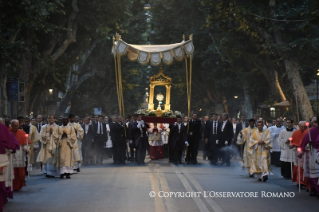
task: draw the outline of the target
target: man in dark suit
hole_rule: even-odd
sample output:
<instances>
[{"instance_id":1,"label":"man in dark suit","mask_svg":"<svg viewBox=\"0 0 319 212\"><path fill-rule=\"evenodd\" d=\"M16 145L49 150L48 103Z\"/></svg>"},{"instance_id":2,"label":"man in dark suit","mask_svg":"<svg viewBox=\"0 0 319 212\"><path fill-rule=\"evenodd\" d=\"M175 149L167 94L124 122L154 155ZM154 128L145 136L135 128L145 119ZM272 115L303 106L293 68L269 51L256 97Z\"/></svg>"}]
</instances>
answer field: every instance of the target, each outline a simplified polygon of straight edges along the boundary
<instances>
[{"instance_id":1,"label":"man in dark suit","mask_svg":"<svg viewBox=\"0 0 319 212\"><path fill-rule=\"evenodd\" d=\"M39 133L41 132L42 127L44 124L42 121L42 116L40 115L38 115L36 119L36 124L35 125Z\"/></svg>"},{"instance_id":2,"label":"man in dark suit","mask_svg":"<svg viewBox=\"0 0 319 212\"><path fill-rule=\"evenodd\" d=\"M127 132L126 135L127 135L127 139L129 142L129 147L130 157L128 158L130 162L137 162L137 159L135 150L135 146L134 137L132 135L132 128L133 124L136 120L137 115L132 115L134 116L129 115L127 118L128 120L126 124L127 129L126 127Z\"/></svg>"},{"instance_id":3,"label":"man in dark suit","mask_svg":"<svg viewBox=\"0 0 319 212\"><path fill-rule=\"evenodd\" d=\"M120 116L114 117L113 115L112 119L113 121L110 125L110 130L113 146L113 156L114 164L125 164L126 143L126 128L123 124L122 121L122 117Z\"/></svg>"},{"instance_id":4,"label":"man in dark suit","mask_svg":"<svg viewBox=\"0 0 319 212\"><path fill-rule=\"evenodd\" d=\"M189 122L188 135L189 145L187 151L186 158L187 164L191 164L189 163L196 164L197 162L197 157L198 151L199 141L201 138L201 122L198 118L198 115L195 113L193 113L192 118Z\"/></svg>"},{"instance_id":5,"label":"man in dark suit","mask_svg":"<svg viewBox=\"0 0 319 212\"><path fill-rule=\"evenodd\" d=\"M187 145L188 144L187 139L187 127L183 124L182 123L182 118L179 116L177 116L177 121L171 128L170 135L169 133L170 146L171 144L170 149L172 150L173 154L173 161L171 161L175 163L175 165L179 164L177 163L182 164L181 160L182 154L183 149L185 144Z\"/></svg>"},{"instance_id":6,"label":"man in dark suit","mask_svg":"<svg viewBox=\"0 0 319 212\"><path fill-rule=\"evenodd\" d=\"M219 154L219 144L218 146L221 124L217 119L218 119L218 114L214 113L212 113L211 115L211 119L208 123L207 121L205 127L205 132L204 136L205 138L205 142L208 146L208 159L210 160L211 164L217 165L218 158Z\"/></svg>"},{"instance_id":7,"label":"man in dark suit","mask_svg":"<svg viewBox=\"0 0 319 212\"><path fill-rule=\"evenodd\" d=\"M100 115L98 116L98 120L97 122L93 124L95 132L95 136L94 143L95 148L96 162L98 165L102 165L103 159L103 151L105 144L107 140L107 134L106 127L105 123L102 122L102 116Z\"/></svg>"},{"instance_id":8,"label":"man in dark suit","mask_svg":"<svg viewBox=\"0 0 319 212\"><path fill-rule=\"evenodd\" d=\"M230 166L230 147L233 136L233 128L232 124L228 119L228 115L227 113L223 113L222 116L222 121L220 131L219 141L218 141L220 148L220 152L222 156L222 166L225 162L227 166Z\"/></svg>"},{"instance_id":9,"label":"man in dark suit","mask_svg":"<svg viewBox=\"0 0 319 212\"><path fill-rule=\"evenodd\" d=\"M244 116L242 113L241 118L241 120L238 124L237 122L235 135L234 140L234 144L232 145L236 145L237 148L240 156L242 159L242 151L240 151L240 145L237 145L237 139L238 135L242 130L243 129L248 127L249 125L249 124L246 120L245 114Z\"/></svg>"},{"instance_id":10,"label":"man in dark suit","mask_svg":"<svg viewBox=\"0 0 319 212\"><path fill-rule=\"evenodd\" d=\"M145 164L144 159L145 161L147 142L148 144L148 138L146 134L147 130L149 127L149 125L143 121L141 115L138 115L137 117L137 121L133 123L132 128L132 133L131 133L134 138L136 149L137 147L137 158L138 164Z\"/></svg>"},{"instance_id":11,"label":"man in dark suit","mask_svg":"<svg viewBox=\"0 0 319 212\"><path fill-rule=\"evenodd\" d=\"M84 129L84 135L82 141L82 153L84 165L88 165L89 163L93 163L93 155L92 153L94 145L94 141L95 133L93 125L90 125L89 122L89 118L87 117L86 116L83 120L84 122L85 123L80 126Z\"/></svg>"},{"instance_id":12,"label":"man in dark suit","mask_svg":"<svg viewBox=\"0 0 319 212\"><path fill-rule=\"evenodd\" d=\"M205 143L205 129L206 125L210 122L210 119L211 115L207 116L206 116L202 119L201 128L201 138L202 136L201 140L203 147L202 146L203 152L203 160L206 160L206 156L207 158L209 157L209 153L208 144Z\"/></svg>"}]
</instances>

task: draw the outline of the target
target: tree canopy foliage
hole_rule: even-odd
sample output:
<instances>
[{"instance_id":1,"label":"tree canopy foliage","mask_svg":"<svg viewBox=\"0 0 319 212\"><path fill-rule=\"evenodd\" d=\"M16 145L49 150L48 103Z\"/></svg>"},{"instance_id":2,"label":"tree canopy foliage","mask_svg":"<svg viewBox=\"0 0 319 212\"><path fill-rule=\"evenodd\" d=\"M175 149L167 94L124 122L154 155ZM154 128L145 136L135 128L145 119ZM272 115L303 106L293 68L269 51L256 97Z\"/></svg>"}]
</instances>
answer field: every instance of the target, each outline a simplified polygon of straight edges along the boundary
<instances>
[{"instance_id":1,"label":"tree canopy foliage","mask_svg":"<svg viewBox=\"0 0 319 212\"><path fill-rule=\"evenodd\" d=\"M234 117L239 111L249 116L255 113L259 104L271 105L288 99L291 104L297 101L300 114L304 120L313 113L304 85L310 85L315 78L319 65L317 60L319 40L319 6L318 1L304 1L290 0L286 1L266 0L257 1L247 0L234 1L228 0L151 0L151 10L143 10L144 0L98 0L94 1L60 0L37 0L5 1L1 0L0 15L0 56L1 86L5 87L6 77L17 77L26 83L26 103L19 103L19 113L27 114L31 111L38 113L50 113L49 105L59 103L55 110L58 115L62 114L71 102L71 112L81 115L92 114L94 107L101 107L104 114L118 113L115 81L114 60L111 53L112 37L118 32L127 43L145 44L148 38L152 44L164 44L181 42L183 33L187 36L193 33L195 50L193 66L192 110L204 114L210 111L227 111ZM158 73L159 66L150 68L122 59L124 99L126 114L132 113L139 108L144 99L149 77ZM173 110L187 111L186 97L185 64L176 62L172 65L163 67L164 73L172 78L173 82L171 104ZM51 87L56 93L61 92L59 99L49 99L47 91ZM6 102L5 88L2 97ZM297 113L293 106L290 113ZM4 107L2 110L5 115L8 110Z\"/></svg>"}]
</instances>

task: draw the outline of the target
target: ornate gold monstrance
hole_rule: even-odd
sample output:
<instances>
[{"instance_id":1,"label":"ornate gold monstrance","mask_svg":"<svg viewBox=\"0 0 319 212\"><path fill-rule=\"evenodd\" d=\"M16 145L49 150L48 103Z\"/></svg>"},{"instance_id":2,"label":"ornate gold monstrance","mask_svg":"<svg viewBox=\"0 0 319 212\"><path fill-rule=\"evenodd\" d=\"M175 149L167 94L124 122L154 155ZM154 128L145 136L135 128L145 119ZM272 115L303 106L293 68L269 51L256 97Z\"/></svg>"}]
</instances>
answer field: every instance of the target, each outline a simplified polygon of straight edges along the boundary
<instances>
[{"instance_id":1,"label":"ornate gold monstrance","mask_svg":"<svg viewBox=\"0 0 319 212\"><path fill-rule=\"evenodd\" d=\"M158 74L150 77L150 90L149 99L148 110L154 110L154 102L153 104L154 98L154 90L155 86L165 86L166 88L166 100L164 110L166 111L170 111L170 97L171 85L172 81L171 78L163 74L163 71L162 66L161 66Z\"/></svg>"},{"instance_id":2,"label":"ornate gold monstrance","mask_svg":"<svg viewBox=\"0 0 319 212\"><path fill-rule=\"evenodd\" d=\"M119 112L123 117L125 112L124 103L122 82L121 57L127 55L128 59L133 62L136 61L142 65L160 66L162 62L166 65L171 65L174 60L180 62L185 61L186 79L187 94L188 116L190 116L191 102L192 73L192 63L194 50L193 41L193 35L189 35L189 40L185 42L185 35L183 35L183 40L179 43L159 45L141 45L129 44L122 40L120 35L117 32L115 37L113 37L113 43L112 52L114 56L115 68L115 76L119 107ZM150 110L154 110L154 87L158 85L166 87L166 103L164 109L159 111L170 111L170 99L171 79L163 74L162 67L159 74L151 77L150 80L150 94L148 108Z\"/></svg>"}]
</instances>

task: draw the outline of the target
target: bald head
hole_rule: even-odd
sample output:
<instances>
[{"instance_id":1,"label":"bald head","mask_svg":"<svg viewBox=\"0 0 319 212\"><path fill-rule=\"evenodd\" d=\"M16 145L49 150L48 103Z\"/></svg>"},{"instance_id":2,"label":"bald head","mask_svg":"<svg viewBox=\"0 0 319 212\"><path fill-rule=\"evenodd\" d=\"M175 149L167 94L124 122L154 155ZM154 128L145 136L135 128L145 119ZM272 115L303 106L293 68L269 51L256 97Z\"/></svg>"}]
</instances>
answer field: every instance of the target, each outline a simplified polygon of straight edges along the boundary
<instances>
[{"instance_id":1,"label":"bald head","mask_svg":"<svg viewBox=\"0 0 319 212\"><path fill-rule=\"evenodd\" d=\"M19 120L15 119L14 118L11 122L12 131L15 132L17 132L19 128Z\"/></svg>"},{"instance_id":2,"label":"bald head","mask_svg":"<svg viewBox=\"0 0 319 212\"><path fill-rule=\"evenodd\" d=\"M5 124L5 119L1 117L0 118L0 123Z\"/></svg>"},{"instance_id":3,"label":"bald head","mask_svg":"<svg viewBox=\"0 0 319 212\"><path fill-rule=\"evenodd\" d=\"M305 126L306 121L300 121L298 125L301 132L304 132L306 129L306 124Z\"/></svg>"}]
</instances>

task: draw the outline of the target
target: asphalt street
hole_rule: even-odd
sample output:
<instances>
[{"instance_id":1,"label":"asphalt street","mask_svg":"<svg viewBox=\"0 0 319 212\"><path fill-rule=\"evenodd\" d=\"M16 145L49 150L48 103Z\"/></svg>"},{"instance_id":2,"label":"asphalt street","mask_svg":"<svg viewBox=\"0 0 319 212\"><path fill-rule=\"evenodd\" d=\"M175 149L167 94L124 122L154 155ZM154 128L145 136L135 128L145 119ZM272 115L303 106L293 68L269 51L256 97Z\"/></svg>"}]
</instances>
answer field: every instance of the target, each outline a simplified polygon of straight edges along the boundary
<instances>
[{"instance_id":1,"label":"asphalt street","mask_svg":"<svg viewBox=\"0 0 319 212\"><path fill-rule=\"evenodd\" d=\"M27 185L19 192L14 192L14 199L9 201L4 208L4 212L67 212L108 211L112 212L147 211L186 211L245 212L264 212L269 211L282 212L286 211L293 212L319 212L319 199L315 197L310 197L304 189L299 193L296 185L289 180L283 179L280 175L280 168L273 167L273 173L267 182L259 182L255 179L249 177L240 167L239 160L232 160L231 166L211 165L199 157L199 165L172 165L166 159L153 161L147 157L145 166L129 162L124 165L112 165L112 159L104 160L103 166L87 166L82 168L80 173L72 175L72 179L46 178L37 170L32 171L31 178L27 178ZM286 197L279 197L275 195L286 195Z\"/></svg>"}]
</instances>

